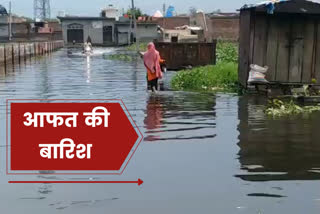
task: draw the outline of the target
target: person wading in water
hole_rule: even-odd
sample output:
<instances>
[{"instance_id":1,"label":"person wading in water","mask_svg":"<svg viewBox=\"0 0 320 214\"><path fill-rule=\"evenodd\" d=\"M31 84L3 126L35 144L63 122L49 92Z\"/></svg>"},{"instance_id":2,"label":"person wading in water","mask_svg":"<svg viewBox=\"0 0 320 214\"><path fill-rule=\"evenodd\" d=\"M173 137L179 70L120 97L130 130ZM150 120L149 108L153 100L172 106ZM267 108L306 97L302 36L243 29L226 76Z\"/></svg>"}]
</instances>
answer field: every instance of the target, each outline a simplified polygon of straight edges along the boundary
<instances>
[{"instance_id":1,"label":"person wading in water","mask_svg":"<svg viewBox=\"0 0 320 214\"><path fill-rule=\"evenodd\" d=\"M143 55L144 64L147 70L147 77L148 85L151 89L154 92L158 90L158 80L162 78L162 74L160 64L161 59L160 56L159 52L155 49L155 45L152 42L148 44L148 51Z\"/></svg>"}]
</instances>

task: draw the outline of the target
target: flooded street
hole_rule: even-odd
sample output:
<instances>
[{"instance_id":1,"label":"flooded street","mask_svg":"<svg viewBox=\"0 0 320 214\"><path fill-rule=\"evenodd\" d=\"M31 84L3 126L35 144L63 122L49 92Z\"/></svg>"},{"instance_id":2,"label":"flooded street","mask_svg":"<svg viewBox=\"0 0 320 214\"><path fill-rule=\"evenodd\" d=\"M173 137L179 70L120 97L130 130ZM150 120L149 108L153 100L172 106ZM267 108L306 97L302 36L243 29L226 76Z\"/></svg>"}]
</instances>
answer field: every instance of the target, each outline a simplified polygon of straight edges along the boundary
<instances>
[{"instance_id":1,"label":"flooded street","mask_svg":"<svg viewBox=\"0 0 320 214\"><path fill-rule=\"evenodd\" d=\"M0 71L0 145L0 171L0 206L4 213L33 213L38 214L75 213L79 214L116 213L158 214L171 213L191 214L196 213L288 213L292 214L309 213L320 213L320 134L319 130L320 114L314 114L307 118L300 117L287 119L268 119L263 112L266 100L258 97L240 97L235 95L221 94L216 95L199 93L175 92L168 90L168 83L173 73L169 71L165 77L165 90L156 94L151 94L146 91L146 72L142 62L133 62L111 61L103 58L102 53L108 54L116 51L111 48L96 50L96 54L89 60L79 54L69 54L66 48L45 57L39 58ZM145 138L122 176L72 176L54 175L28 176L6 176L6 130L5 99L122 99L142 132ZM9 180L134 180L138 178L144 179L144 184L140 187L130 184L8 184Z\"/></svg>"}]
</instances>

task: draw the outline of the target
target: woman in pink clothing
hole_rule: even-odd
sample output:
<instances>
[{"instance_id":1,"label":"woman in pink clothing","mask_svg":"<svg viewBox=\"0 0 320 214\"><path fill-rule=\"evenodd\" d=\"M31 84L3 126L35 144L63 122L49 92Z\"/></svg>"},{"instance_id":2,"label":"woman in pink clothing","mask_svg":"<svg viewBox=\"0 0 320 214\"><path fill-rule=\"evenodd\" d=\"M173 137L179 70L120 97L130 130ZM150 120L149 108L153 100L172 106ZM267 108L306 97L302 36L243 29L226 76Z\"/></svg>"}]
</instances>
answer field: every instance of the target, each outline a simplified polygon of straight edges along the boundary
<instances>
[{"instance_id":1,"label":"woman in pink clothing","mask_svg":"<svg viewBox=\"0 0 320 214\"><path fill-rule=\"evenodd\" d=\"M162 77L162 73L160 63L161 60L159 52L155 49L155 46L152 42L148 44L148 51L143 55L144 64L147 70L147 76L148 86L150 86L151 90L154 91L158 90L158 79L161 79Z\"/></svg>"}]
</instances>

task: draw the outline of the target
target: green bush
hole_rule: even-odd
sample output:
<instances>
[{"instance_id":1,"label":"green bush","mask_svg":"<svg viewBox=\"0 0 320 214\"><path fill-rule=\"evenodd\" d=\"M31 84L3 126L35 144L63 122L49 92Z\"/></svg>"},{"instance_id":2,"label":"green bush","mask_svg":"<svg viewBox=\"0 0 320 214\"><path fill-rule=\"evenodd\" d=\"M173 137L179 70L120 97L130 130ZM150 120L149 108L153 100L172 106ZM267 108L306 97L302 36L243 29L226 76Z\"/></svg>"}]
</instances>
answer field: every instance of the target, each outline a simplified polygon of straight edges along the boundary
<instances>
[{"instance_id":1,"label":"green bush","mask_svg":"<svg viewBox=\"0 0 320 214\"><path fill-rule=\"evenodd\" d=\"M217 44L216 55L217 53L217 63L224 62L229 62L238 63L238 45L234 43L228 42L219 41Z\"/></svg>"},{"instance_id":2,"label":"green bush","mask_svg":"<svg viewBox=\"0 0 320 214\"><path fill-rule=\"evenodd\" d=\"M171 85L174 90L181 90L204 91L215 91L234 92L238 91L238 45L234 43L228 42L219 41L217 44L217 65L210 65L201 67L197 67L193 69L178 72L173 78L171 82Z\"/></svg>"},{"instance_id":3,"label":"green bush","mask_svg":"<svg viewBox=\"0 0 320 214\"><path fill-rule=\"evenodd\" d=\"M147 47L148 43L141 42L139 45L139 50L143 52L147 51ZM134 43L126 47L126 50L131 51L136 51L136 43Z\"/></svg>"},{"instance_id":4,"label":"green bush","mask_svg":"<svg viewBox=\"0 0 320 214\"><path fill-rule=\"evenodd\" d=\"M129 55L125 54L114 54L110 55L106 55L105 58L109 60L116 60L125 61L129 61L127 62L133 61L133 57Z\"/></svg>"},{"instance_id":5,"label":"green bush","mask_svg":"<svg viewBox=\"0 0 320 214\"><path fill-rule=\"evenodd\" d=\"M220 63L216 65L210 65L201 67L197 67L193 69L178 72L173 78L171 82L171 85L174 90L182 90L205 91L226 91L233 92L237 90L238 82L238 75L237 71L238 67L236 63L231 62L227 63Z\"/></svg>"}]
</instances>

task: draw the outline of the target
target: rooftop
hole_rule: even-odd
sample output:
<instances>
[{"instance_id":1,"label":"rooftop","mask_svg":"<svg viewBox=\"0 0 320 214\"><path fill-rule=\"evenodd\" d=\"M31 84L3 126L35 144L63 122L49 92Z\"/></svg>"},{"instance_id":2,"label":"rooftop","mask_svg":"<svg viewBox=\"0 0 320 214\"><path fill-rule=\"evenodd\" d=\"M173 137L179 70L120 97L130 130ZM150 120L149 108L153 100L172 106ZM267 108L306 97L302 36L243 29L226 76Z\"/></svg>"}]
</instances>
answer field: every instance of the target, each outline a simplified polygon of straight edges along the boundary
<instances>
[{"instance_id":1,"label":"rooftop","mask_svg":"<svg viewBox=\"0 0 320 214\"><path fill-rule=\"evenodd\" d=\"M247 4L243 6L240 10L254 10L257 12L266 12L270 14L277 13L287 13L318 14L320 13L320 2L315 0L271 0L267 1L264 1L257 4Z\"/></svg>"},{"instance_id":2,"label":"rooftop","mask_svg":"<svg viewBox=\"0 0 320 214\"><path fill-rule=\"evenodd\" d=\"M111 20L115 21L115 18L99 17L93 17L77 16L67 16L63 17L56 17L62 21L65 20Z\"/></svg>"},{"instance_id":3,"label":"rooftop","mask_svg":"<svg viewBox=\"0 0 320 214\"><path fill-rule=\"evenodd\" d=\"M239 17L239 13L207 13L209 14L205 14L207 15L211 18L230 18Z\"/></svg>"},{"instance_id":4,"label":"rooftop","mask_svg":"<svg viewBox=\"0 0 320 214\"><path fill-rule=\"evenodd\" d=\"M138 25L158 25L158 23L154 22L137 22ZM117 21L116 24L119 25L130 25L130 22Z\"/></svg>"}]
</instances>

